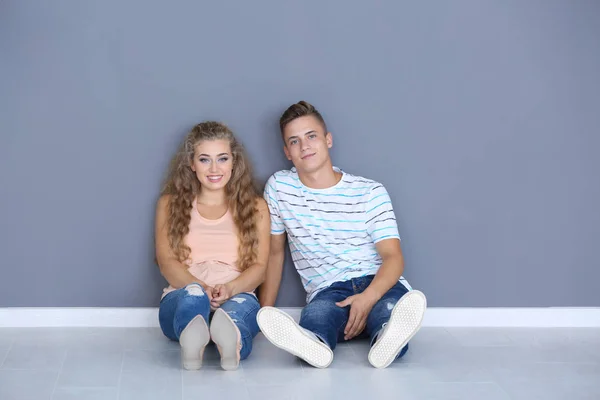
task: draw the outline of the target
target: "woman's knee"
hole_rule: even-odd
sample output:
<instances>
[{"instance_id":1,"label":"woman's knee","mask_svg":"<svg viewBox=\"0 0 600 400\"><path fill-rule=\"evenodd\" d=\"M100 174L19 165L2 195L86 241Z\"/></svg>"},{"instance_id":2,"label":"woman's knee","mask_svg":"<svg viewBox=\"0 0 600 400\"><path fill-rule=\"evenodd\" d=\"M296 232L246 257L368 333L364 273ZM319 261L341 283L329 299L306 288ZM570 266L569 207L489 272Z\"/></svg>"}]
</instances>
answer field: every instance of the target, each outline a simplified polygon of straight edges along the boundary
<instances>
[{"instance_id":1,"label":"woman's knee","mask_svg":"<svg viewBox=\"0 0 600 400\"><path fill-rule=\"evenodd\" d=\"M198 283L191 283L184 287L183 289L188 296L197 296L201 297L203 296L207 296L207 294L203 287Z\"/></svg>"},{"instance_id":2,"label":"woman's knee","mask_svg":"<svg viewBox=\"0 0 600 400\"><path fill-rule=\"evenodd\" d=\"M203 313L204 309L209 309L210 305L210 300L204 289L198 284L193 283L181 289L182 295L179 299L177 306L177 310L180 312L184 309L188 309L192 308L197 309L199 313Z\"/></svg>"},{"instance_id":3,"label":"woman's knee","mask_svg":"<svg viewBox=\"0 0 600 400\"><path fill-rule=\"evenodd\" d=\"M251 340L259 331L258 323L256 319L260 306L255 297L250 295L237 295L222 305L221 308L233 321L241 332L242 336L248 336Z\"/></svg>"},{"instance_id":4,"label":"woman's knee","mask_svg":"<svg viewBox=\"0 0 600 400\"><path fill-rule=\"evenodd\" d=\"M222 308L231 309L238 309L257 310L261 307L256 297L250 294L246 293L240 293L234 296L233 296L224 303L223 302Z\"/></svg>"},{"instance_id":5,"label":"woman's knee","mask_svg":"<svg viewBox=\"0 0 600 400\"><path fill-rule=\"evenodd\" d=\"M188 285L181 289L183 292L183 298L186 299L196 300L202 302L210 303L210 300L206 291L201 285L196 283L193 283Z\"/></svg>"}]
</instances>

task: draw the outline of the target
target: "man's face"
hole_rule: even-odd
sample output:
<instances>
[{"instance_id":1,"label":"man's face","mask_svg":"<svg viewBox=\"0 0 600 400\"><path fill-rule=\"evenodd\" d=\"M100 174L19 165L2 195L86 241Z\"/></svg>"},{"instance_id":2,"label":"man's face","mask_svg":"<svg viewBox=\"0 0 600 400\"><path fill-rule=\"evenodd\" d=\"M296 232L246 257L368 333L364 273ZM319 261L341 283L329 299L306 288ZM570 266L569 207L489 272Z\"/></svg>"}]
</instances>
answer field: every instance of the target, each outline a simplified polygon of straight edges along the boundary
<instances>
[{"instance_id":1,"label":"man's face","mask_svg":"<svg viewBox=\"0 0 600 400\"><path fill-rule=\"evenodd\" d=\"M284 146L284 151L288 159L292 161L299 173L311 173L318 170L330 162L329 150L332 146L332 138L331 133L327 132L319 121L314 116L305 116L296 119L286 125L283 132Z\"/></svg>"}]
</instances>

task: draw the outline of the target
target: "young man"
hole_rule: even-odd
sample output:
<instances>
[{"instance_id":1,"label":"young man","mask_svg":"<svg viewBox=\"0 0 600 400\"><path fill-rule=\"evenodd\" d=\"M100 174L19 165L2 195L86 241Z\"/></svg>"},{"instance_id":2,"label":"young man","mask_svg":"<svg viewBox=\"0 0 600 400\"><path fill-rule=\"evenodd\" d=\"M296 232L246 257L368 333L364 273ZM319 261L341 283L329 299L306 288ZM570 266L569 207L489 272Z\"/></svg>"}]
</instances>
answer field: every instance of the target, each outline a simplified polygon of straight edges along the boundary
<instances>
[{"instance_id":1,"label":"young man","mask_svg":"<svg viewBox=\"0 0 600 400\"><path fill-rule=\"evenodd\" d=\"M377 368L385 368L407 351L409 341L420 327L426 307L426 299L422 293L411 288L403 277L403 259L395 216L389 196L383 185L372 180L346 173L332 165L328 149L332 147L332 137L320 113L309 103L302 101L289 107L279 121L284 144L284 152L295 168L275 173L267 182L264 195L271 213L271 247L266 280L260 290L261 309L256 319L265 337L275 345L303 359L314 367L325 368L331 364L336 343L367 334L371 339L371 348L368 357L370 363ZM307 294L307 306L303 309L299 325L288 315L274 307L281 279L286 232L292 257Z\"/></svg>"}]
</instances>

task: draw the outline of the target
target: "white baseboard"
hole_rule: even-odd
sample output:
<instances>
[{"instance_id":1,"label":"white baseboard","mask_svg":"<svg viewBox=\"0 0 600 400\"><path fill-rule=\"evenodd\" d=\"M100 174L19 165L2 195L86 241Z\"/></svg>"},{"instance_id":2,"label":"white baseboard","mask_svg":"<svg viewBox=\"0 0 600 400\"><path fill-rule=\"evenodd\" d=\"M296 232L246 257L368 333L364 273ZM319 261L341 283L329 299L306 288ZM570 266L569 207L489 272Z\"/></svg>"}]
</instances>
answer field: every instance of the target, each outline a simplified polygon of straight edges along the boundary
<instances>
[{"instance_id":1,"label":"white baseboard","mask_svg":"<svg viewBox=\"0 0 600 400\"><path fill-rule=\"evenodd\" d=\"M423 326L430 327L596 327L600 327L600 308L562 308L429 308L425 316ZM0 328L13 327L158 327L158 308L24 308L16 307L14 308L0 308ZM283 308L282 308L298 321L300 316L301 308Z\"/></svg>"}]
</instances>

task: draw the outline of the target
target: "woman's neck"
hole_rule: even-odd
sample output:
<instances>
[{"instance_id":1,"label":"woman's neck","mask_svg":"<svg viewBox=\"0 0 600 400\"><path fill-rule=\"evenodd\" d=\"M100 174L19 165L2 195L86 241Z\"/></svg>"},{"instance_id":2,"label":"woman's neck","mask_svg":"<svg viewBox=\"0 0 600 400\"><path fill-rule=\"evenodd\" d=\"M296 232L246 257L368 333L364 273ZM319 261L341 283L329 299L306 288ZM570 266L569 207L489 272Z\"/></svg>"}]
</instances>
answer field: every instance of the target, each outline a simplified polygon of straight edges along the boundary
<instances>
[{"instance_id":1,"label":"woman's neck","mask_svg":"<svg viewBox=\"0 0 600 400\"><path fill-rule=\"evenodd\" d=\"M225 190L213 191L201 190L197 198L197 202L204 205L209 206L217 206L221 205L226 204L226 197Z\"/></svg>"}]
</instances>

